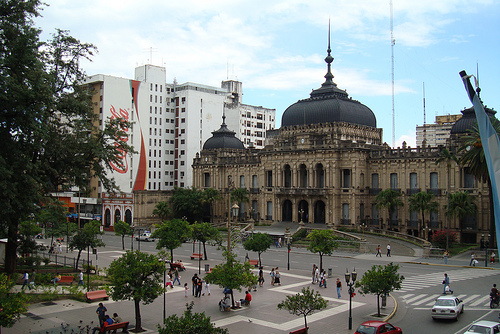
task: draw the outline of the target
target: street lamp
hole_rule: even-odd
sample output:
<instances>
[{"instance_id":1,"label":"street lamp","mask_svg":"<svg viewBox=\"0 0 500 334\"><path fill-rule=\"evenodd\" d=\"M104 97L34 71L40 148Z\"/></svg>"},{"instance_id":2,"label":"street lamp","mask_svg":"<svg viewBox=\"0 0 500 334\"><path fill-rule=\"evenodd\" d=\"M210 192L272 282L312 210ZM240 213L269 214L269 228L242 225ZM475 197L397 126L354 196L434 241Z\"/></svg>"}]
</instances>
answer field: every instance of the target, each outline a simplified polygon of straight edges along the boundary
<instances>
[{"instance_id":1,"label":"street lamp","mask_svg":"<svg viewBox=\"0 0 500 334\"><path fill-rule=\"evenodd\" d=\"M166 317L166 268L164 271L164 282L163 286L164 290L163 311L163 322L165 321ZM159 259L160 262L164 264L165 268L166 267L167 259Z\"/></svg>"},{"instance_id":2,"label":"street lamp","mask_svg":"<svg viewBox=\"0 0 500 334\"><path fill-rule=\"evenodd\" d=\"M488 238L484 240L485 254L485 267L487 267L488 261L488 251L489 241L491 236L492 235L488 234ZM483 237L484 239L484 235L483 233Z\"/></svg>"},{"instance_id":3,"label":"street lamp","mask_svg":"<svg viewBox=\"0 0 500 334\"><path fill-rule=\"evenodd\" d=\"M288 228L287 226L284 236L285 236L285 242L287 246L288 253L287 262L287 270L290 270L290 253L291 249L292 239L289 226Z\"/></svg>"},{"instance_id":4,"label":"street lamp","mask_svg":"<svg viewBox=\"0 0 500 334\"><path fill-rule=\"evenodd\" d=\"M355 270L351 273L349 273L347 268L346 269L345 278L346 282L346 285L350 288L348 289L349 295L349 312L348 329L352 331L352 297L354 293L354 286L357 276L357 274ZM351 280L352 277L352 282Z\"/></svg>"},{"instance_id":5,"label":"street lamp","mask_svg":"<svg viewBox=\"0 0 500 334\"><path fill-rule=\"evenodd\" d=\"M364 233L366 226L367 228L367 226L364 222L360 224L360 228L362 229L362 237L364 240L364 235L365 231Z\"/></svg>"},{"instance_id":6,"label":"street lamp","mask_svg":"<svg viewBox=\"0 0 500 334\"><path fill-rule=\"evenodd\" d=\"M425 225L424 224L423 230L422 228L424 234L425 240L426 241L428 241L428 233L431 229L431 228Z\"/></svg>"},{"instance_id":7,"label":"street lamp","mask_svg":"<svg viewBox=\"0 0 500 334\"><path fill-rule=\"evenodd\" d=\"M228 219L228 252L232 251L231 250L231 219ZM239 210L239 206L235 203L231 208L232 213L233 217L236 217L238 214ZM230 218L229 216L228 218Z\"/></svg>"},{"instance_id":8,"label":"street lamp","mask_svg":"<svg viewBox=\"0 0 500 334\"><path fill-rule=\"evenodd\" d=\"M300 215L299 220L299 225L304 225L303 219L303 215L304 211L305 210L301 209L298 211Z\"/></svg>"}]
</instances>

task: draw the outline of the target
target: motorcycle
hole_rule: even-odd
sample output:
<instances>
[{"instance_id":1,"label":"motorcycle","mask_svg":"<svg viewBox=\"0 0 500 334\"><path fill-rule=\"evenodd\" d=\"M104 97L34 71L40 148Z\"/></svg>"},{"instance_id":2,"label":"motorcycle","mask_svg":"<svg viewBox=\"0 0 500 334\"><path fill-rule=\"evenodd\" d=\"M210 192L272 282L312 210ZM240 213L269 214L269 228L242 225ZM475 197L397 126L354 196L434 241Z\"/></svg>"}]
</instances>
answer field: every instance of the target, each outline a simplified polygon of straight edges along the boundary
<instances>
[{"instance_id":1,"label":"motorcycle","mask_svg":"<svg viewBox=\"0 0 500 334\"><path fill-rule=\"evenodd\" d=\"M498 296L494 296L490 295L490 307L491 309L495 308L499 306L499 300Z\"/></svg>"}]
</instances>

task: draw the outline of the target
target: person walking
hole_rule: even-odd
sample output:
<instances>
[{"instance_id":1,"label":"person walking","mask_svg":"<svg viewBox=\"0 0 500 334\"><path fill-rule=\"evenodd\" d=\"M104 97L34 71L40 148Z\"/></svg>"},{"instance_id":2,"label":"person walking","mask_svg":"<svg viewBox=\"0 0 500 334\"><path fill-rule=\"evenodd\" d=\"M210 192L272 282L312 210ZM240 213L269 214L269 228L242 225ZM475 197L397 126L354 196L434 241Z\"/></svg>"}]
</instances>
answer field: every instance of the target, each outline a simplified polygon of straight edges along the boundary
<instances>
[{"instance_id":1,"label":"person walking","mask_svg":"<svg viewBox=\"0 0 500 334\"><path fill-rule=\"evenodd\" d=\"M83 279L84 277L83 273L80 269L79 274L79 279L77 287L78 286L85 286L84 283Z\"/></svg>"},{"instance_id":2,"label":"person walking","mask_svg":"<svg viewBox=\"0 0 500 334\"><path fill-rule=\"evenodd\" d=\"M192 278L192 295L195 296L197 288L197 282L199 278L198 277L197 273L195 273Z\"/></svg>"},{"instance_id":3,"label":"person walking","mask_svg":"<svg viewBox=\"0 0 500 334\"><path fill-rule=\"evenodd\" d=\"M391 257L391 246L389 242L387 245L387 257Z\"/></svg>"},{"instance_id":4,"label":"person walking","mask_svg":"<svg viewBox=\"0 0 500 334\"><path fill-rule=\"evenodd\" d=\"M261 267L263 266L259 267L259 274L258 278L259 286L262 287L264 283L265 279L264 281L263 267Z\"/></svg>"},{"instance_id":5,"label":"person walking","mask_svg":"<svg viewBox=\"0 0 500 334\"><path fill-rule=\"evenodd\" d=\"M471 258L469 266L475 266L475 253L472 253L471 256Z\"/></svg>"},{"instance_id":6,"label":"person walking","mask_svg":"<svg viewBox=\"0 0 500 334\"><path fill-rule=\"evenodd\" d=\"M376 249L376 257L379 256L381 257L381 248L379 244Z\"/></svg>"},{"instance_id":7,"label":"person walking","mask_svg":"<svg viewBox=\"0 0 500 334\"><path fill-rule=\"evenodd\" d=\"M336 283L337 293L339 300L341 297L342 284L339 278L337 278Z\"/></svg>"},{"instance_id":8,"label":"person walking","mask_svg":"<svg viewBox=\"0 0 500 334\"><path fill-rule=\"evenodd\" d=\"M312 284L315 284L316 270L316 266L317 265L313 264L312 275Z\"/></svg>"},{"instance_id":9,"label":"person walking","mask_svg":"<svg viewBox=\"0 0 500 334\"><path fill-rule=\"evenodd\" d=\"M97 307L96 312L97 316L98 314L99 324L102 329L103 325L103 324L106 319L106 315L107 309L103 304L102 302L98 304L98 309Z\"/></svg>"},{"instance_id":10,"label":"person walking","mask_svg":"<svg viewBox=\"0 0 500 334\"><path fill-rule=\"evenodd\" d=\"M444 264L447 264L448 262L448 260L449 254L447 250L445 250L443 254Z\"/></svg>"},{"instance_id":11,"label":"person walking","mask_svg":"<svg viewBox=\"0 0 500 334\"><path fill-rule=\"evenodd\" d=\"M173 274L174 278L172 285L173 283L174 285L177 280L179 286L180 285L181 285L179 273L177 266L174 270Z\"/></svg>"},{"instance_id":12,"label":"person walking","mask_svg":"<svg viewBox=\"0 0 500 334\"><path fill-rule=\"evenodd\" d=\"M315 282L317 282L318 284L320 275L320 271L319 267L316 266L315 273Z\"/></svg>"},{"instance_id":13,"label":"person walking","mask_svg":"<svg viewBox=\"0 0 500 334\"><path fill-rule=\"evenodd\" d=\"M204 293L203 291L202 295L203 297L206 293L209 297L210 295L210 284L208 280L205 280L205 284Z\"/></svg>"},{"instance_id":14,"label":"person walking","mask_svg":"<svg viewBox=\"0 0 500 334\"><path fill-rule=\"evenodd\" d=\"M447 286L452 295L453 294L453 290L450 287L450 281L448 276L447 273L444 273L444 277L445 277L442 283L444 286L443 294L446 294L447 290Z\"/></svg>"},{"instance_id":15,"label":"person walking","mask_svg":"<svg viewBox=\"0 0 500 334\"><path fill-rule=\"evenodd\" d=\"M23 276L23 284L21 290L25 290L24 289L27 285L30 291L31 289L31 287L29 283L29 275L27 271L26 271Z\"/></svg>"},{"instance_id":16,"label":"person walking","mask_svg":"<svg viewBox=\"0 0 500 334\"><path fill-rule=\"evenodd\" d=\"M320 282L319 287L324 287L324 288L328 287L326 285L326 272L323 268L321 271L320 278Z\"/></svg>"},{"instance_id":17,"label":"person walking","mask_svg":"<svg viewBox=\"0 0 500 334\"><path fill-rule=\"evenodd\" d=\"M188 289L189 291L188 283L186 283L184 284L185 298L189 297L188 296Z\"/></svg>"},{"instance_id":18,"label":"person walking","mask_svg":"<svg viewBox=\"0 0 500 334\"><path fill-rule=\"evenodd\" d=\"M493 264L495 263L495 258L496 254L493 252L492 251L490 258L490 263Z\"/></svg>"},{"instance_id":19,"label":"person walking","mask_svg":"<svg viewBox=\"0 0 500 334\"><path fill-rule=\"evenodd\" d=\"M204 281L200 278L198 278L196 284L196 290L195 297L201 297L203 282Z\"/></svg>"},{"instance_id":20,"label":"person walking","mask_svg":"<svg viewBox=\"0 0 500 334\"><path fill-rule=\"evenodd\" d=\"M279 286L281 285L280 278L280 274L279 269L277 266L274 272L274 276L275 278L274 282L276 285L276 282Z\"/></svg>"},{"instance_id":21,"label":"person walking","mask_svg":"<svg viewBox=\"0 0 500 334\"><path fill-rule=\"evenodd\" d=\"M31 285L34 289L36 286L35 279L36 273L35 269L32 269L31 278L30 286Z\"/></svg>"},{"instance_id":22,"label":"person walking","mask_svg":"<svg viewBox=\"0 0 500 334\"><path fill-rule=\"evenodd\" d=\"M274 285L275 281L275 268L272 268L271 273L270 271L271 281L271 285L275 286Z\"/></svg>"}]
</instances>

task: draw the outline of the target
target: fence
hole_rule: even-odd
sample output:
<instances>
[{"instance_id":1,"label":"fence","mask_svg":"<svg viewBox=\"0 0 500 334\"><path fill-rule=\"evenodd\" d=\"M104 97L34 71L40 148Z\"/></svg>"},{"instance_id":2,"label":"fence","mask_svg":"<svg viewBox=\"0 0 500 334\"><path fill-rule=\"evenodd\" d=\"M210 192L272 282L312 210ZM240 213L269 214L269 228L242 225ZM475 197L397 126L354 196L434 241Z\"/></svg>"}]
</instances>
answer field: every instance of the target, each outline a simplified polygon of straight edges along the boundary
<instances>
[{"instance_id":1,"label":"fence","mask_svg":"<svg viewBox=\"0 0 500 334\"><path fill-rule=\"evenodd\" d=\"M81 256L78 263L78 267L76 264L76 258L71 256L62 255L62 254L43 252L44 251L40 251L36 254L43 258L47 258L51 261L50 262L55 264L58 265L66 266L70 266L74 268L79 268L83 270L84 266L88 264L92 267L92 259L88 262L87 261L84 257L85 256ZM84 254L82 251L82 255Z\"/></svg>"}]
</instances>

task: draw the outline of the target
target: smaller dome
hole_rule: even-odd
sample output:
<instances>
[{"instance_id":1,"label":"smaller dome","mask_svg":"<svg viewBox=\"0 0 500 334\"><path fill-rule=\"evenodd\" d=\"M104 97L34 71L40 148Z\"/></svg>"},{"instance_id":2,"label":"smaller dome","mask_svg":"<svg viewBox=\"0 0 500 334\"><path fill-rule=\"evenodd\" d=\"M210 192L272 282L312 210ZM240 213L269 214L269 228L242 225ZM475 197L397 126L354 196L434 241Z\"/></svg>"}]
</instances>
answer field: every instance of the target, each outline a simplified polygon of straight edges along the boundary
<instances>
[{"instance_id":1,"label":"smaller dome","mask_svg":"<svg viewBox=\"0 0 500 334\"><path fill-rule=\"evenodd\" d=\"M223 122L218 130L212 132L212 137L207 140L203 145L203 149L245 149L244 145L239 139L235 137L235 132L228 129L225 123L225 116L223 116Z\"/></svg>"},{"instance_id":2,"label":"smaller dome","mask_svg":"<svg viewBox=\"0 0 500 334\"><path fill-rule=\"evenodd\" d=\"M468 130L472 130L474 126L477 126L477 122L474 108L470 107L461 111L463 115L452 127L450 133L453 134L462 134L467 133ZM485 108L486 113L491 119L496 114L495 110L489 108Z\"/></svg>"}]
</instances>

